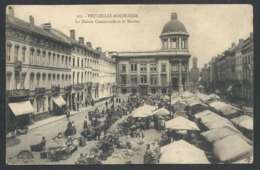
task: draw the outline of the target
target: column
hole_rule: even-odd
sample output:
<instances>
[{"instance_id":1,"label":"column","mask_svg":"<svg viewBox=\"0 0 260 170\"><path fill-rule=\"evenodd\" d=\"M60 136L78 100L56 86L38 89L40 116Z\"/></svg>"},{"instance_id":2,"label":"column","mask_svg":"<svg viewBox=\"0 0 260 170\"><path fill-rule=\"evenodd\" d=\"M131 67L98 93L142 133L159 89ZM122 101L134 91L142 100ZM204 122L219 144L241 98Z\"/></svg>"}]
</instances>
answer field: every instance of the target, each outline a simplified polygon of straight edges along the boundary
<instances>
[{"instance_id":1,"label":"column","mask_svg":"<svg viewBox=\"0 0 260 170\"><path fill-rule=\"evenodd\" d=\"M182 78L182 65L180 60L179 63L179 67L178 65L179 71L179 75L178 82L179 92L183 92Z\"/></svg>"},{"instance_id":2,"label":"column","mask_svg":"<svg viewBox=\"0 0 260 170\"><path fill-rule=\"evenodd\" d=\"M189 89L189 60L187 61L186 74L187 74L186 77L186 88Z\"/></svg>"}]
</instances>

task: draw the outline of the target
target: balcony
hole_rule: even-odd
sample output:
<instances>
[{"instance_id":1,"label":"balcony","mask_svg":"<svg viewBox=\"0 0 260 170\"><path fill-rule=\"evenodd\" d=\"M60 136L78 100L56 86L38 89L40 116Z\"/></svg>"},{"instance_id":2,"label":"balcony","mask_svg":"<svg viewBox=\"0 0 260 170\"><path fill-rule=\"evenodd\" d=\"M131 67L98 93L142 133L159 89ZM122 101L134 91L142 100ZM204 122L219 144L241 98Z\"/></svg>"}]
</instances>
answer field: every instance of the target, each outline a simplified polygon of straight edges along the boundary
<instances>
[{"instance_id":1,"label":"balcony","mask_svg":"<svg viewBox=\"0 0 260 170\"><path fill-rule=\"evenodd\" d=\"M45 95L46 89L45 87L39 87L35 89L35 95L40 96L41 96Z\"/></svg>"},{"instance_id":2,"label":"balcony","mask_svg":"<svg viewBox=\"0 0 260 170\"><path fill-rule=\"evenodd\" d=\"M79 84L72 85L72 88L76 90L79 90L84 89L85 85L84 83L77 83Z\"/></svg>"},{"instance_id":3,"label":"balcony","mask_svg":"<svg viewBox=\"0 0 260 170\"><path fill-rule=\"evenodd\" d=\"M29 96L29 89L20 89L16 90L7 90L7 97L24 97Z\"/></svg>"}]
</instances>

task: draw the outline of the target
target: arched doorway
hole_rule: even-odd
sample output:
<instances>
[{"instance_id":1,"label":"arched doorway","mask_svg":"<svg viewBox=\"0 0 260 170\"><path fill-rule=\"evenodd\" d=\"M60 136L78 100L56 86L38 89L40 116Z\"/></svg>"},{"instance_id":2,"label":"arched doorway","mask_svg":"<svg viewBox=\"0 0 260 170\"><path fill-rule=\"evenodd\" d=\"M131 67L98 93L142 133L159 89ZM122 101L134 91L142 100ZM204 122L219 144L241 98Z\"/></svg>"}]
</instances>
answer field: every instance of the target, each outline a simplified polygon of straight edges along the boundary
<instances>
[{"instance_id":1,"label":"arched doorway","mask_svg":"<svg viewBox=\"0 0 260 170\"><path fill-rule=\"evenodd\" d=\"M173 90L177 90L178 92L178 78L176 77L172 77L172 88Z\"/></svg>"}]
</instances>

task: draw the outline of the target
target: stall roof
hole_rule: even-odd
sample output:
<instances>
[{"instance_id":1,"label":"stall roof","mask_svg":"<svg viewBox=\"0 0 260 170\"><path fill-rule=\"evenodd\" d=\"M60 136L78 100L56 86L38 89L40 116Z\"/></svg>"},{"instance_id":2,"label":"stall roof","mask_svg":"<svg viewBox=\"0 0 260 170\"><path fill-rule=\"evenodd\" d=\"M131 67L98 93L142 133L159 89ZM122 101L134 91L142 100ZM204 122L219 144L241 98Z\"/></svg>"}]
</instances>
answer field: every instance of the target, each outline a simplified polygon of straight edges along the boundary
<instances>
[{"instance_id":1,"label":"stall roof","mask_svg":"<svg viewBox=\"0 0 260 170\"><path fill-rule=\"evenodd\" d=\"M213 150L215 155L220 161L225 162L232 162L236 161L245 157L252 156L253 149L251 145L250 145L238 135L231 135L233 136L229 136L218 141L213 144Z\"/></svg>"},{"instance_id":2,"label":"stall roof","mask_svg":"<svg viewBox=\"0 0 260 170\"><path fill-rule=\"evenodd\" d=\"M152 114L155 109L157 108L156 106L148 105L144 105L134 110L131 114L132 117L147 117L152 115L154 114Z\"/></svg>"},{"instance_id":3,"label":"stall roof","mask_svg":"<svg viewBox=\"0 0 260 170\"><path fill-rule=\"evenodd\" d=\"M203 111L198 113L194 115L196 119L198 119L204 116L212 114L217 114L209 110L205 110Z\"/></svg>"},{"instance_id":4,"label":"stall roof","mask_svg":"<svg viewBox=\"0 0 260 170\"><path fill-rule=\"evenodd\" d=\"M167 121L166 120L165 128L180 130L198 130L198 131L200 130L196 124L194 123L196 122L193 122L181 116L180 116L178 117L177 117L171 120Z\"/></svg>"},{"instance_id":5,"label":"stall roof","mask_svg":"<svg viewBox=\"0 0 260 170\"><path fill-rule=\"evenodd\" d=\"M170 113L170 111L164 108L161 108L153 112L153 115L169 115Z\"/></svg>"},{"instance_id":6,"label":"stall roof","mask_svg":"<svg viewBox=\"0 0 260 170\"><path fill-rule=\"evenodd\" d=\"M167 145L161 147L162 156L160 158L160 163L165 164L193 164L210 164L203 150L200 149L194 146L183 140L179 140Z\"/></svg>"}]
</instances>

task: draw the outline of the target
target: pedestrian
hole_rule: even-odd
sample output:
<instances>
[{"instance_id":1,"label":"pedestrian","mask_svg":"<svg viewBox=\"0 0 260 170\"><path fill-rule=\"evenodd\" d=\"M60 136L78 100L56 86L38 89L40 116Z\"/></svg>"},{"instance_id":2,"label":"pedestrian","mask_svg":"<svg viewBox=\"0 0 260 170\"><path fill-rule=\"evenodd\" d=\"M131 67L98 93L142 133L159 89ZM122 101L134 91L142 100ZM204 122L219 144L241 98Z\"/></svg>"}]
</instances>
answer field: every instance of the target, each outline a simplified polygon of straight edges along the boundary
<instances>
[{"instance_id":1,"label":"pedestrian","mask_svg":"<svg viewBox=\"0 0 260 170\"><path fill-rule=\"evenodd\" d=\"M106 107L107 109L108 104L107 99L105 103Z\"/></svg>"},{"instance_id":2,"label":"pedestrian","mask_svg":"<svg viewBox=\"0 0 260 170\"><path fill-rule=\"evenodd\" d=\"M83 154L84 153L81 153L79 158L78 159L78 164L85 164L85 158Z\"/></svg>"},{"instance_id":3,"label":"pedestrian","mask_svg":"<svg viewBox=\"0 0 260 170\"><path fill-rule=\"evenodd\" d=\"M134 150L133 152L132 148L128 148L127 146L126 153L126 157L127 159L126 163L128 164L132 164L132 160L131 159L134 155Z\"/></svg>"},{"instance_id":4,"label":"pedestrian","mask_svg":"<svg viewBox=\"0 0 260 170\"><path fill-rule=\"evenodd\" d=\"M72 134L76 134L76 129L74 121L71 122Z\"/></svg>"},{"instance_id":5,"label":"pedestrian","mask_svg":"<svg viewBox=\"0 0 260 170\"><path fill-rule=\"evenodd\" d=\"M146 153L145 151L144 158L144 164L150 164L151 160L151 158L152 152L150 148L150 144L147 144Z\"/></svg>"},{"instance_id":6,"label":"pedestrian","mask_svg":"<svg viewBox=\"0 0 260 170\"><path fill-rule=\"evenodd\" d=\"M85 116L84 123L83 122L83 127L84 129L88 128L88 123L87 116Z\"/></svg>"},{"instance_id":7,"label":"pedestrian","mask_svg":"<svg viewBox=\"0 0 260 170\"><path fill-rule=\"evenodd\" d=\"M68 111L67 109L66 114L67 119L69 122L70 113L69 109Z\"/></svg>"},{"instance_id":8,"label":"pedestrian","mask_svg":"<svg viewBox=\"0 0 260 170\"><path fill-rule=\"evenodd\" d=\"M99 142L100 140L101 133L100 128L96 128L95 131L95 137L98 138Z\"/></svg>"},{"instance_id":9,"label":"pedestrian","mask_svg":"<svg viewBox=\"0 0 260 170\"><path fill-rule=\"evenodd\" d=\"M11 124L11 128L10 126L11 130L11 137L14 138L16 137L16 132L15 134L16 130L16 125L17 127L15 119Z\"/></svg>"}]
</instances>

